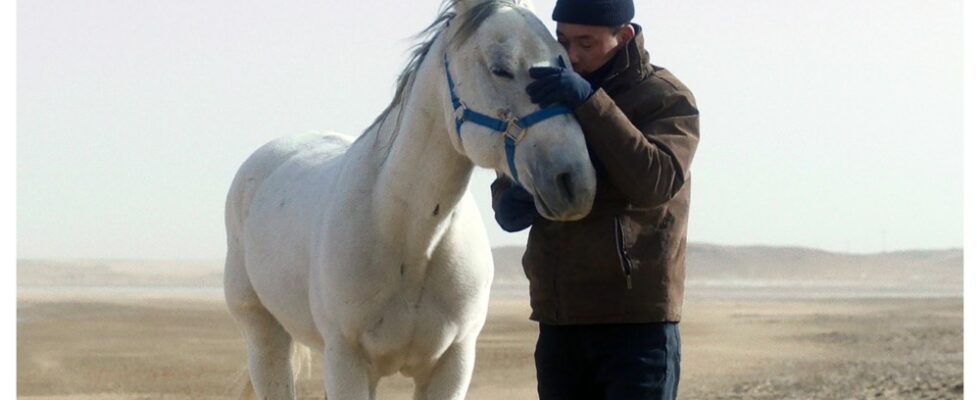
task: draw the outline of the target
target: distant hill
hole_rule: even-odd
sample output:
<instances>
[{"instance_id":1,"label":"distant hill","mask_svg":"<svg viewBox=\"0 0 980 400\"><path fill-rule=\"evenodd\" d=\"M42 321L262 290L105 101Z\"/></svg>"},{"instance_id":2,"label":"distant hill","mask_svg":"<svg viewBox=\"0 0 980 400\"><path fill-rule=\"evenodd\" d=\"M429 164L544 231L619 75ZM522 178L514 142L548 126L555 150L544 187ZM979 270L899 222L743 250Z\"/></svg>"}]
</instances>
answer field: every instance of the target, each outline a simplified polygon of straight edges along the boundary
<instances>
[{"instance_id":1,"label":"distant hill","mask_svg":"<svg viewBox=\"0 0 980 400\"><path fill-rule=\"evenodd\" d=\"M837 253L807 248L747 246L738 247L703 244L692 244L688 251L688 279L743 279L841 281L896 284L901 283L915 283L928 286L962 286L963 253L961 249L901 251L870 254L855 254Z\"/></svg>"},{"instance_id":2,"label":"distant hill","mask_svg":"<svg viewBox=\"0 0 980 400\"><path fill-rule=\"evenodd\" d=\"M841 297L934 296L961 296L963 291L963 251L959 249L888 252L875 254L847 254L797 247L725 246L697 243L690 243L688 249L687 272L687 296ZM19 289L35 289L49 287L73 287L220 288L222 284L223 261L143 261L135 260L83 261L17 260L17 283ZM527 297L527 281L520 263L524 248L511 246L492 249L496 268L492 293L498 297Z\"/></svg>"},{"instance_id":3,"label":"distant hill","mask_svg":"<svg viewBox=\"0 0 980 400\"><path fill-rule=\"evenodd\" d=\"M872 254L846 254L799 247L727 246L698 243L688 245L687 266L687 294L695 296L703 295L784 296L826 297L883 296L962 296L963 284L963 253L962 249L901 251ZM526 291L526 281L521 264L523 247L500 247L493 250L496 268L494 284L496 288L510 292Z\"/></svg>"}]
</instances>

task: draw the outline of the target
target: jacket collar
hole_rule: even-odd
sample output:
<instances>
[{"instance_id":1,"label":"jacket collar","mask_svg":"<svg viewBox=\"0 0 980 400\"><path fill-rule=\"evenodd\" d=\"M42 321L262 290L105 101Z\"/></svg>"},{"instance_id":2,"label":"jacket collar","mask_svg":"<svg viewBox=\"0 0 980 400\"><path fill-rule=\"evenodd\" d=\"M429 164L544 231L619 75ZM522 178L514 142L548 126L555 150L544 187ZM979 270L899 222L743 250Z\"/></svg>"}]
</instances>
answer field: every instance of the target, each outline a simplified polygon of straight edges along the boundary
<instances>
[{"instance_id":1,"label":"jacket collar","mask_svg":"<svg viewBox=\"0 0 980 400\"><path fill-rule=\"evenodd\" d=\"M636 32L635 37L631 40L621 49L614 56L610 61L613 65L609 75L598 85L608 92L615 91L626 85L631 85L646 78L652 70L649 59L649 55L644 46L644 39L641 26L633 22L632 24Z\"/></svg>"}]
</instances>

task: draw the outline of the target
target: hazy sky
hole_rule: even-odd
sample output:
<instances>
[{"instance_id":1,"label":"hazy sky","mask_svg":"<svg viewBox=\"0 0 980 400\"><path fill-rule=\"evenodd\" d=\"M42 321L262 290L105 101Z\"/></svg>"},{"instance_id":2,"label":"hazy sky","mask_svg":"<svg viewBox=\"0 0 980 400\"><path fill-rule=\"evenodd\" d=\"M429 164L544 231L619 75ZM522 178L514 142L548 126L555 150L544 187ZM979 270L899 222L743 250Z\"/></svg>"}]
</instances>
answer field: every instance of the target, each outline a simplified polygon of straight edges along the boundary
<instances>
[{"instance_id":1,"label":"hazy sky","mask_svg":"<svg viewBox=\"0 0 980 400\"><path fill-rule=\"evenodd\" d=\"M224 255L223 202L235 170L254 149L277 136L326 129L358 135L389 101L414 34L434 20L439 1L291 2L184 0L158 2L106 0L33 0L18 2L17 248L19 257L219 258ZM637 16L654 63L668 68L693 90L700 108L702 140L694 161L690 241L726 244L789 245L858 252L963 246L963 29L961 1L924 2L907 0L669 1L637 0ZM493 173L479 170L471 182L494 245L524 243L525 234L504 234L491 220L487 187ZM538 13L549 27L553 1L537 0Z\"/></svg>"}]
</instances>

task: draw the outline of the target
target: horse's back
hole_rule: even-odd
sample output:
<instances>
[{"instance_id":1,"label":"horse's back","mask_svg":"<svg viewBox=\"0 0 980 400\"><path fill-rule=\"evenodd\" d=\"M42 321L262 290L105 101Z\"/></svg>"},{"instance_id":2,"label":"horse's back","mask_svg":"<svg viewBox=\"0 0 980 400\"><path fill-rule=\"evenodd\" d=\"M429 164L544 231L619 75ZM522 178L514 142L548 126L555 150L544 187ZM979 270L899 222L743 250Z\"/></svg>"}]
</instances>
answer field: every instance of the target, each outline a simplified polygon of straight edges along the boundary
<instances>
[{"instance_id":1,"label":"horse's back","mask_svg":"<svg viewBox=\"0 0 980 400\"><path fill-rule=\"evenodd\" d=\"M270 175L286 162L298 156L308 157L312 154L317 154L329 159L334 158L344 153L349 147L352 142L351 138L341 134L332 132L324 133L309 133L279 138L267 143L252 153L239 169L235 177L228 195L226 205L226 224L230 234L233 229L239 232L246 217L254 195Z\"/></svg>"}]
</instances>

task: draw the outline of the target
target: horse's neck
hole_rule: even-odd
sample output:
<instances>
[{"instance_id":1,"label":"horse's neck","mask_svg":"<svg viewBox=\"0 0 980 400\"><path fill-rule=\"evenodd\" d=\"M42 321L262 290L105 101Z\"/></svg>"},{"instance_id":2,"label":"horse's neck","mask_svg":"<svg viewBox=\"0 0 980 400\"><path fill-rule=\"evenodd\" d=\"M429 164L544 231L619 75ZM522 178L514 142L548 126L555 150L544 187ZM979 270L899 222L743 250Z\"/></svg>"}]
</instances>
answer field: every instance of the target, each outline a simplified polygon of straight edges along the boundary
<instances>
[{"instance_id":1,"label":"horse's neck","mask_svg":"<svg viewBox=\"0 0 980 400\"><path fill-rule=\"evenodd\" d=\"M381 164L373 198L375 215L382 243L387 250L397 252L404 261L418 260L423 263L429 259L434 248L447 228L453 213L465 192L474 165L454 149L445 120L442 100L446 95L439 92L447 86L440 83L441 62L442 46L433 46L418 72L412 90L403 103L389 115L389 123L381 124L377 133L381 137L393 137L390 151Z\"/></svg>"}]
</instances>

